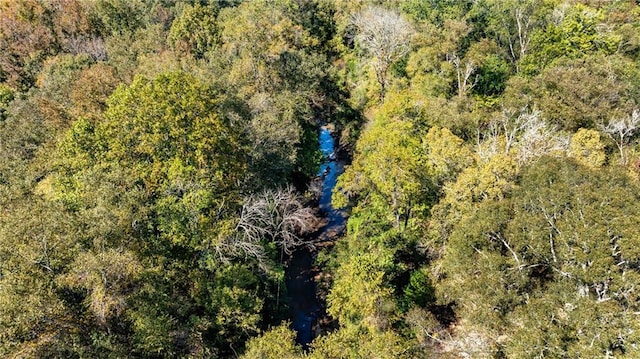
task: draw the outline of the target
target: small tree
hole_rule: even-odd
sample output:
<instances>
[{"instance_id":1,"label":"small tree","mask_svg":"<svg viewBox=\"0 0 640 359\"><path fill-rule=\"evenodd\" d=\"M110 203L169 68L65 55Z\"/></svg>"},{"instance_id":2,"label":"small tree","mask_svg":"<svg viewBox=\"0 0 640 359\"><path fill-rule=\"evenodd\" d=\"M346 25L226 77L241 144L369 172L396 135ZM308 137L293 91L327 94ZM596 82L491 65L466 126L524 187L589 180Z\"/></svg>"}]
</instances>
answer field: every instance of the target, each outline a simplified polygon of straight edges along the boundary
<instances>
[{"instance_id":1,"label":"small tree","mask_svg":"<svg viewBox=\"0 0 640 359\"><path fill-rule=\"evenodd\" d=\"M381 87L380 94L380 102L384 99L386 89L388 82L388 71L391 65L408 53L410 40L413 33L411 25L397 12L378 7L370 7L353 16L353 23L358 30L356 37L356 41L368 52L374 56L374 66L377 80Z\"/></svg>"},{"instance_id":2,"label":"small tree","mask_svg":"<svg viewBox=\"0 0 640 359\"><path fill-rule=\"evenodd\" d=\"M247 342L247 349L241 358L290 359L304 358L302 348L295 343L296 333L290 328L290 323L284 323L276 327L271 329L263 334L259 337L254 338Z\"/></svg>"}]
</instances>

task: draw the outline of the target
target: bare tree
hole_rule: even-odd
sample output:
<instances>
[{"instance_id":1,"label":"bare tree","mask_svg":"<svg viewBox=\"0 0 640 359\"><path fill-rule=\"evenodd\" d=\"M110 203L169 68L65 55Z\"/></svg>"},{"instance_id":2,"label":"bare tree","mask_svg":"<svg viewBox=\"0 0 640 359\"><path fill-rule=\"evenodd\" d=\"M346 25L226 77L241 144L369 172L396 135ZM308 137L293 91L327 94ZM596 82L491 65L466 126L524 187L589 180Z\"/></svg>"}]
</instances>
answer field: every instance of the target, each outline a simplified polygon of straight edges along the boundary
<instances>
[{"instance_id":1,"label":"bare tree","mask_svg":"<svg viewBox=\"0 0 640 359\"><path fill-rule=\"evenodd\" d=\"M518 40L520 52L520 58L524 56L529 48L530 40L528 35L531 25L531 18L522 8L517 8L515 11L515 15L517 28Z\"/></svg>"},{"instance_id":2,"label":"bare tree","mask_svg":"<svg viewBox=\"0 0 640 359\"><path fill-rule=\"evenodd\" d=\"M273 190L267 190L257 195L251 196L245 201L240 218L235 228L235 235L220 244L218 250L222 254L226 253L256 257L260 263L264 263L265 257L263 241L270 241L276 243L284 253L290 254L296 247L311 243L304 240L303 235L315 230L319 221L311 208L305 207L298 193L290 185L289 187ZM224 254L220 257L224 259Z\"/></svg>"},{"instance_id":3,"label":"bare tree","mask_svg":"<svg viewBox=\"0 0 640 359\"><path fill-rule=\"evenodd\" d=\"M478 141L477 152L481 158L487 159L501 151L501 146L505 155L514 151L519 164L525 164L535 158L556 152L566 152L569 145L569 137L562 134L554 127L547 124L541 117L541 111L523 108L518 112L510 110L504 110L501 115L490 122L487 132L481 137L478 133Z\"/></svg>"},{"instance_id":4,"label":"bare tree","mask_svg":"<svg viewBox=\"0 0 640 359\"><path fill-rule=\"evenodd\" d=\"M352 21L358 31L355 40L368 52L374 56L374 68L376 72L376 78L381 87L380 96L381 101L384 99L386 88L388 84L388 71L391 65L408 53L409 49L410 39L414 32L412 27L409 22L402 17L397 11L390 10L379 7L369 7L352 17Z\"/></svg>"},{"instance_id":5,"label":"bare tree","mask_svg":"<svg viewBox=\"0 0 640 359\"><path fill-rule=\"evenodd\" d=\"M533 25L532 12L532 8L531 4L517 4L510 15L513 19L510 20L514 22L514 30L515 34L512 35L510 30L506 31L509 48L511 57L514 63L518 66L517 60L523 57L527 52L529 48L530 42L529 34ZM509 30L510 26L503 22L505 27Z\"/></svg>"},{"instance_id":6,"label":"bare tree","mask_svg":"<svg viewBox=\"0 0 640 359\"><path fill-rule=\"evenodd\" d=\"M493 35L496 39L507 47L509 56L518 73L519 71L519 60L527 54L529 50L531 41L531 33L536 28L543 28L546 22L550 20L551 16L547 16L544 7L540 7L540 0L491 0L487 2L491 5L491 11L496 21L489 24L487 31Z\"/></svg>"},{"instance_id":7,"label":"bare tree","mask_svg":"<svg viewBox=\"0 0 640 359\"><path fill-rule=\"evenodd\" d=\"M535 158L554 153L565 153L569 147L570 139L569 137L560 133L556 127L550 126L540 118L540 113L536 111L535 116L529 116L529 120L527 121L518 141L517 152L517 159L520 164L526 164Z\"/></svg>"},{"instance_id":8,"label":"bare tree","mask_svg":"<svg viewBox=\"0 0 640 359\"><path fill-rule=\"evenodd\" d=\"M637 109L632 112L632 114L623 118L611 120L606 126L601 125L601 130L612 138L618 147L621 159L621 163L626 166L627 162L627 159L624 152L624 148L628 143L630 139L640 127L640 111Z\"/></svg>"},{"instance_id":9,"label":"bare tree","mask_svg":"<svg viewBox=\"0 0 640 359\"><path fill-rule=\"evenodd\" d=\"M511 151L518 139L519 134L523 132L527 126L527 123L537 122L539 115L539 111L529 111L525 108L517 112L510 109L503 110L501 114L490 122L487 130L482 137L478 132L477 147L477 152L482 159L487 159L500 152L507 154ZM502 145L505 148L501 149Z\"/></svg>"},{"instance_id":10,"label":"bare tree","mask_svg":"<svg viewBox=\"0 0 640 359\"><path fill-rule=\"evenodd\" d=\"M452 64L453 64L456 70L458 89L458 96L462 97L470 90L475 86L476 82L474 81L470 81L471 76L475 71L477 67L473 60L467 60L463 62L457 55L456 53L452 53L447 56L447 60Z\"/></svg>"},{"instance_id":11,"label":"bare tree","mask_svg":"<svg viewBox=\"0 0 640 359\"><path fill-rule=\"evenodd\" d=\"M103 61L107 60L107 52L104 39L97 36L84 36L80 35L68 38L64 46L65 50L73 54L87 54L97 61Z\"/></svg>"}]
</instances>

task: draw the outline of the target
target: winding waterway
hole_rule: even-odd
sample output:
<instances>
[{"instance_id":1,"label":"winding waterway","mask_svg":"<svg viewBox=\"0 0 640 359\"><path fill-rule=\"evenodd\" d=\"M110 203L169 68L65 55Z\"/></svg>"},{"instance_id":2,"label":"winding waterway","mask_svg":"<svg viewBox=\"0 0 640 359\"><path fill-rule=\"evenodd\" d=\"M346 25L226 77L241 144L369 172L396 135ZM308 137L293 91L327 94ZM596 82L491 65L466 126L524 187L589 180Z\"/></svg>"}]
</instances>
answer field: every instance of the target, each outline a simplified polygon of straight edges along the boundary
<instances>
[{"instance_id":1,"label":"winding waterway","mask_svg":"<svg viewBox=\"0 0 640 359\"><path fill-rule=\"evenodd\" d=\"M305 347L314 339L314 327L322 309L316 291L316 284L314 278L318 273L318 269L314 267L315 252L306 246L295 251L290 258L287 268L287 286L290 302L292 325L297 334L297 342ZM344 171L344 164L341 160L337 159L335 142L328 126L321 126L319 138L319 147L324 156L324 160L320 167L318 175L322 180L322 190L319 200L319 208L327 223L315 234L314 242L319 243L329 240L339 234L344 230L346 215L343 210L333 208L331 202L332 189L336 186L338 176Z\"/></svg>"}]
</instances>

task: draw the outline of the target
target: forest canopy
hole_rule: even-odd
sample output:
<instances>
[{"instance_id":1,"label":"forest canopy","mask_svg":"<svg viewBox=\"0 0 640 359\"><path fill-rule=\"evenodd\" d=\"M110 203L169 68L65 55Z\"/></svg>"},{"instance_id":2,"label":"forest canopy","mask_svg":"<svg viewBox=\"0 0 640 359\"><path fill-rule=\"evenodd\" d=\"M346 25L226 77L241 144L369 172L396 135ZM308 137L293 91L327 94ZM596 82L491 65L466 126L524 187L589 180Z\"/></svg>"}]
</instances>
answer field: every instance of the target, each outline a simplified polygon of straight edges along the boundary
<instances>
[{"instance_id":1,"label":"forest canopy","mask_svg":"<svg viewBox=\"0 0 640 359\"><path fill-rule=\"evenodd\" d=\"M10 358L165 358L563 358L640 356L640 140L640 6L633 0L404 0L382 1L306 0L0 0L0 301L0 356ZM307 342L296 329L292 288L293 253L309 250L318 310ZM322 162L346 163L332 194L332 204L348 218L344 229L319 236L328 216L319 206ZM338 148L324 157L318 146L320 130L330 130Z\"/></svg>"}]
</instances>

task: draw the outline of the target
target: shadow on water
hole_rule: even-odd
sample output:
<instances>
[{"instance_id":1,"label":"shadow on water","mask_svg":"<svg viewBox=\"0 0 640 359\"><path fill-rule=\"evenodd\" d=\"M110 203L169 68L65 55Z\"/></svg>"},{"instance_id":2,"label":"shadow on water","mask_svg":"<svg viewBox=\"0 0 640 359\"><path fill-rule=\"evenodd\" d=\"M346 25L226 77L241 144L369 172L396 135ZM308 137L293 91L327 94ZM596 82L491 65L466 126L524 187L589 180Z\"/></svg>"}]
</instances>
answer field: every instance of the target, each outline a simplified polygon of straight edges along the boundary
<instances>
[{"instance_id":1,"label":"shadow on water","mask_svg":"<svg viewBox=\"0 0 640 359\"><path fill-rule=\"evenodd\" d=\"M307 247L302 247L295 251L289 260L287 268L287 285L289 296L293 328L297 333L297 342L306 348L314 337L314 328L322 307L317 296L315 278L319 271L314 265L315 251ZM327 126L322 126L319 137L319 146L324 158L317 175L322 179L322 192L319 199L319 208L327 223L318 231L313 239L316 243L327 241L339 234L345 229L346 215L343 210L332 208L331 199L332 190L336 185L338 176L344 171L344 162L337 159L335 143L330 130Z\"/></svg>"}]
</instances>

